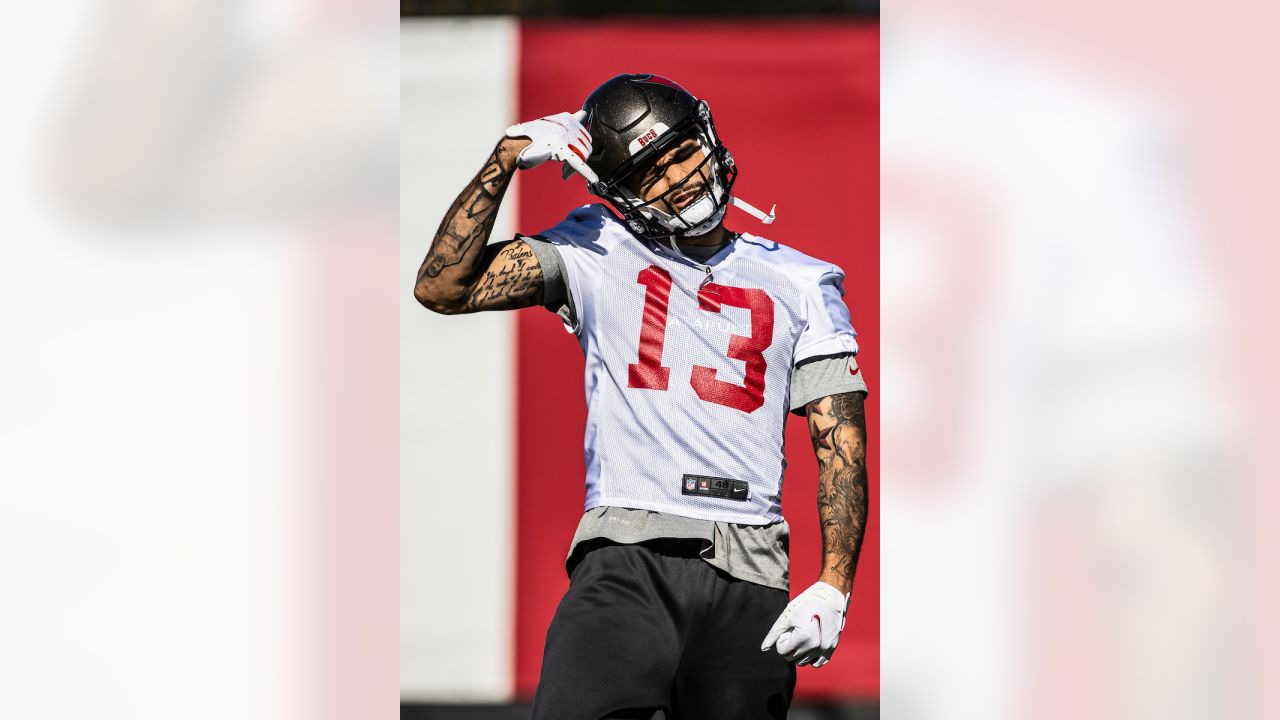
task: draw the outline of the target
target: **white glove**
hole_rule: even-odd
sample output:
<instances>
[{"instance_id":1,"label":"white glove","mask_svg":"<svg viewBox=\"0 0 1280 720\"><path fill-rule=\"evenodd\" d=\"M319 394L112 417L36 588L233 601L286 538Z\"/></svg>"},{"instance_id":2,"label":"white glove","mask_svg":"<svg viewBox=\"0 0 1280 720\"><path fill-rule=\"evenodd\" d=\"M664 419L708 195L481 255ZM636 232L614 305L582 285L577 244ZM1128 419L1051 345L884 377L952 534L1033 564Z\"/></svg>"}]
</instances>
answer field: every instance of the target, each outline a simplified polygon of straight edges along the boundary
<instances>
[{"instance_id":1,"label":"white glove","mask_svg":"<svg viewBox=\"0 0 1280 720\"><path fill-rule=\"evenodd\" d=\"M517 168L530 169L552 159L566 163L592 184L599 179L587 164L586 159L591 155L592 149L590 136L580 122L586 118L586 111L579 111L575 114L560 113L511 126L506 131L506 136L511 138L528 137L532 142L517 155Z\"/></svg>"},{"instance_id":2,"label":"white glove","mask_svg":"<svg viewBox=\"0 0 1280 720\"><path fill-rule=\"evenodd\" d=\"M827 583L818 581L790 602L767 634L761 647L761 651L767 651L776 643L776 650L783 658L802 666L812 662L814 668L823 666L832 656L843 628L849 597Z\"/></svg>"}]
</instances>

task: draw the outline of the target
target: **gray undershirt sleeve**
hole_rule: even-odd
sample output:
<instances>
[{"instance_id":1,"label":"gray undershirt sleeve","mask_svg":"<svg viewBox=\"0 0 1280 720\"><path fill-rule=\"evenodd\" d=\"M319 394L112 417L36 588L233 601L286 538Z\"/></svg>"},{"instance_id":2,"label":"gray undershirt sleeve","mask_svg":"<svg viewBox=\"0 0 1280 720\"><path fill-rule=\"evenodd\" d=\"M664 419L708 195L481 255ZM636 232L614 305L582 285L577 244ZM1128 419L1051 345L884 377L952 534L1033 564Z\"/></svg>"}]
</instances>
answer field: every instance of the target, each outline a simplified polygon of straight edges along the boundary
<instances>
[{"instance_id":1,"label":"gray undershirt sleeve","mask_svg":"<svg viewBox=\"0 0 1280 720\"><path fill-rule=\"evenodd\" d=\"M565 267L560 253L553 244L538 236L520 236L530 247L540 265L543 278L543 306L560 316L569 327L577 328L576 317L572 296L568 290Z\"/></svg>"},{"instance_id":2,"label":"gray undershirt sleeve","mask_svg":"<svg viewBox=\"0 0 1280 720\"><path fill-rule=\"evenodd\" d=\"M867 392L867 387L857 366L854 356L850 353L818 359L806 362L794 369L791 377L790 410L796 414L803 414L804 406L814 400L834 394L849 392Z\"/></svg>"}]
</instances>

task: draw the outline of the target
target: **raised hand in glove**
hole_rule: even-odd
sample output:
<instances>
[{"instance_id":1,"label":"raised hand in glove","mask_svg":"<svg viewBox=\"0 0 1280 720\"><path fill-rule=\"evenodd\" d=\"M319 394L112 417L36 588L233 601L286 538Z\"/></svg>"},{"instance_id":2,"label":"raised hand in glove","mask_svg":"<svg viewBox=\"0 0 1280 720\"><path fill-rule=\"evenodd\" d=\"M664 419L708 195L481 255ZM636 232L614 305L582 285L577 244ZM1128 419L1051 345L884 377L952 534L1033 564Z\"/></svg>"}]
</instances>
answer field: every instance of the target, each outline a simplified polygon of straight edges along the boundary
<instances>
[{"instance_id":1,"label":"raised hand in glove","mask_svg":"<svg viewBox=\"0 0 1280 720\"><path fill-rule=\"evenodd\" d=\"M591 138L580 122L586 117L584 110L573 114L559 113L508 127L505 135L510 138L528 138L531 142L519 152L516 159L517 167L521 169L529 169L553 159L567 164L591 183L599 180L586 162L592 151Z\"/></svg>"}]
</instances>

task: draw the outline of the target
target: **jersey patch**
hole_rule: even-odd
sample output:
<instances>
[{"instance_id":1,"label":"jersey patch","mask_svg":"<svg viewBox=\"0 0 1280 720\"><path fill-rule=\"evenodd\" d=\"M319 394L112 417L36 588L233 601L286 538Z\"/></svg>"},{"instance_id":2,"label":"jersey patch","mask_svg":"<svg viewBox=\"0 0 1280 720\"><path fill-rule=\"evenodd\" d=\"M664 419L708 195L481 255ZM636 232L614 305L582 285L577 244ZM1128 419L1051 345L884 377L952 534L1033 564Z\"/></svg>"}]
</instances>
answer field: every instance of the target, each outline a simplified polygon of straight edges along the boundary
<instances>
[{"instance_id":1,"label":"jersey patch","mask_svg":"<svg viewBox=\"0 0 1280 720\"><path fill-rule=\"evenodd\" d=\"M725 498L740 501L748 500L748 494L749 482L717 477L686 474L683 476L682 495L698 495Z\"/></svg>"}]
</instances>

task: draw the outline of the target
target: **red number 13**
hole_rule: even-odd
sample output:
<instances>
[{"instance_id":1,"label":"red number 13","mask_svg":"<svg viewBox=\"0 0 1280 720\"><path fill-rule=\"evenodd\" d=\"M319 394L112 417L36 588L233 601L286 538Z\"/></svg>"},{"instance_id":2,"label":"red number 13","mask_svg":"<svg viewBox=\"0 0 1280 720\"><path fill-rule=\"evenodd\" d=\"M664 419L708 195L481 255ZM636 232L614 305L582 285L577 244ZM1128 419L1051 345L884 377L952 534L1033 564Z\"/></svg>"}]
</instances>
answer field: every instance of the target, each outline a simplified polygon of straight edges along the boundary
<instances>
[{"instance_id":1,"label":"red number 13","mask_svg":"<svg viewBox=\"0 0 1280 720\"><path fill-rule=\"evenodd\" d=\"M698 397L704 400L750 413L763 405L764 397L766 362L762 352L772 344L774 301L761 289L732 287L709 282L698 291L699 308L708 312L719 313L724 305L746 309L750 312L751 336L731 335L727 353L728 357L745 363L744 384L740 385L718 379L715 368L698 365L693 366L690 383ZM631 388L664 390L668 388L670 368L661 365L672 280L668 271L658 266L651 266L638 273L637 281L646 288L637 361L628 366L628 383Z\"/></svg>"}]
</instances>

